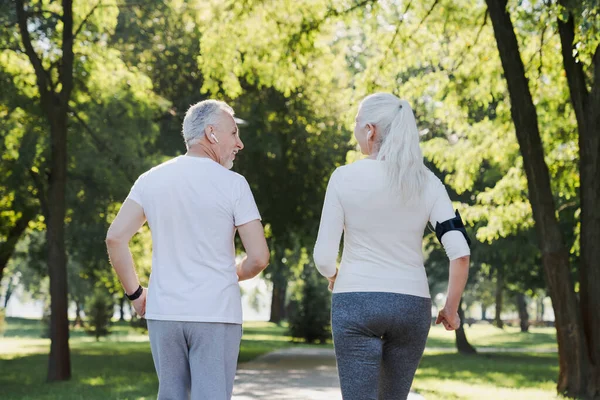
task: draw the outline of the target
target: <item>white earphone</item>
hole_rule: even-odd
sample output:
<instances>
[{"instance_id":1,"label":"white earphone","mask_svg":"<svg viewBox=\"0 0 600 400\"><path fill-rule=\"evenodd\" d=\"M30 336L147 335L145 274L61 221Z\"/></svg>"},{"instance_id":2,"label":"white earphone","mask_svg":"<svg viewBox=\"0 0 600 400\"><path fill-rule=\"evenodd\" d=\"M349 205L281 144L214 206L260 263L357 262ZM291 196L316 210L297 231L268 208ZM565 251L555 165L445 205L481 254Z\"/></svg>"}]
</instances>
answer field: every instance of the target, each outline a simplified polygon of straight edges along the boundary
<instances>
[{"instance_id":1,"label":"white earphone","mask_svg":"<svg viewBox=\"0 0 600 400\"><path fill-rule=\"evenodd\" d=\"M211 137L215 140L216 143L219 143L218 139L216 137L213 133L211 133Z\"/></svg>"}]
</instances>

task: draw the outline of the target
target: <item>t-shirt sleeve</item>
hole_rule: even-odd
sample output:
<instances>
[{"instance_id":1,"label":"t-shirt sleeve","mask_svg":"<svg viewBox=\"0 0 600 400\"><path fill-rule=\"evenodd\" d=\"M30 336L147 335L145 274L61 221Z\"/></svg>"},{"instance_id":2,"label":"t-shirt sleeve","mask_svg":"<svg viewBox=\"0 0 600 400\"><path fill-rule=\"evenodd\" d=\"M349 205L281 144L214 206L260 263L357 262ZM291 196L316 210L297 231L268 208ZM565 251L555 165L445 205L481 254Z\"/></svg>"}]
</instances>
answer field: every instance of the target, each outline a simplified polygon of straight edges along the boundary
<instances>
[{"instance_id":1,"label":"t-shirt sleeve","mask_svg":"<svg viewBox=\"0 0 600 400\"><path fill-rule=\"evenodd\" d=\"M434 228L436 227L437 223L441 223L455 217L455 213L452 204L445 187L439 180L436 184L435 190L433 191L435 199L430 214L430 221ZM449 259L452 260L465 256L470 255L470 248L465 238L461 232L455 230L445 233L442 237L441 242Z\"/></svg>"},{"instance_id":2,"label":"t-shirt sleeve","mask_svg":"<svg viewBox=\"0 0 600 400\"><path fill-rule=\"evenodd\" d=\"M313 253L314 262L318 270L323 276L328 277L335 275L337 267L337 260L340 242L344 227L344 212L341 204L337 187L337 180L338 170L335 170L330 179L326 192L316 244Z\"/></svg>"},{"instance_id":3,"label":"t-shirt sleeve","mask_svg":"<svg viewBox=\"0 0 600 400\"><path fill-rule=\"evenodd\" d=\"M132 200L138 204L144 209L143 198L143 193L145 178L149 172L146 172L138 177L131 189L126 199Z\"/></svg>"},{"instance_id":4,"label":"t-shirt sleeve","mask_svg":"<svg viewBox=\"0 0 600 400\"><path fill-rule=\"evenodd\" d=\"M251 190L247 180L242 176L238 183L234 204L234 225L237 227L254 220L261 220L261 217Z\"/></svg>"}]
</instances>

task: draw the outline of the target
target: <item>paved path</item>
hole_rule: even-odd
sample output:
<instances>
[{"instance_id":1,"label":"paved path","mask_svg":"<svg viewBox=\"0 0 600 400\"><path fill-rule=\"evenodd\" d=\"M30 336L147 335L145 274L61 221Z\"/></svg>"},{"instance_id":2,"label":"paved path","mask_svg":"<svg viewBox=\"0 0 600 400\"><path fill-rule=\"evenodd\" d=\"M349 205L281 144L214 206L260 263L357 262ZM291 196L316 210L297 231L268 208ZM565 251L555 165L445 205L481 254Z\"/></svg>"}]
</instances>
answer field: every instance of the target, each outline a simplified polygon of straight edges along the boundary
<instances>
[{"instance_id":1,"label":"paved path","mask_svg":"<svg viewBox=\"0 0 600 400\"><path fill-rule=\"evenodd\" d=\"M276 351L260 357L248 363L239 365L234 386L233 400L249 400L258 399L281 400L342 400L339 387L334 354L332 349L306 348L293 348ZM408 400L425 400L422 396L412 393Z\"/></svg>"}]
</instances>

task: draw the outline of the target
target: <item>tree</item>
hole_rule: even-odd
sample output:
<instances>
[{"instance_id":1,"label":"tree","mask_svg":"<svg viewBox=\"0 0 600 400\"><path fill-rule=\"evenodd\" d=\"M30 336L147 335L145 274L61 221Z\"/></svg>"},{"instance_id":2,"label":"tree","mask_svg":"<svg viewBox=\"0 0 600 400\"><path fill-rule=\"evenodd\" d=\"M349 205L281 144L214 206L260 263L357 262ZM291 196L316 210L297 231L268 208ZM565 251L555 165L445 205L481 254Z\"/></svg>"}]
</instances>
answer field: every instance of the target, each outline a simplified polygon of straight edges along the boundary
<instances>
[{"instance_id":1,"label":"tree","mask_svg":"<svg viewBox=\"0 0 600 400\"><path fill-rule=\"evenodd\" d=\"M600 396L600 370L596 362L600 359L600 347L596 347L596 341L600 334L600 316L590 311L600 309L600 296L589 291L600 277L600 265L597 260L586 258L593 254L597 255L598 250L591 250L586 246L597 246L597 240L591 245L590 239L597 238L600 231L600 198L588 196L600 194L598 182L591 182L592 178L588 174L594 171L600 152L600 130L597 113L594 117L582 114L585 101L577 97L572 100L580 107L578 115L580 142L580 170L582 181L580 196L582 212L590 219L586 222L586 232L581 234L582 264L579 271L586 272L585 279L581 279L581 298L577 299L570 273L569 256L556 216L555 202L552 194L548 169L540 136L536 109L533 102L518 43L506 0L486 0L495 35L512 105L511 111L527 177L530 198L549 292L555 311L560 363L558 391L571 397L584 396L595 398ZM573 21L571 15L566 23L560 27L563 49L566 45L569 50L564 50L566 71L570 76L569 80L572 94L580 97L583 71L581 65L572 69L576 63L571 53L573 42ZM596 105L596 112L600 107L600 78L592 83L591 105ZM593 64L597 74L600 69L600 59L598 46L594 52ZM595 123L594 128L587 125L588 118Z\"/></svg>"},{"instance_id":2,"label":"tree","mask_svg":"<svg viewBox=\"0 0 600 400\"><path fill-rule=\"evenodd\" d=\"M243 174L249 181L270 236L269 241L272 252L271 262L265 273L273 283L270 321L278 323L285 319L285 308L288 280L293 276L290 263L286 262L286 250L312 248L315 239L328 178L335 167L343 164L348 150L348 133L332 114L325 114L328 110L315 110L306 95L301 92L286 96L274 89L261 89L245 86L244 96L234 101L237 110L247 122L242 135L247 140L245 148L235 168Z\"/></svg>"},{"instance_id":3,"label":"tree","mask_svg":"<svg viewBox=\"0 0 600 400\"><path fill-rule=\"evenodd\" d=\"M69 102L73 88L73 63L74 59L73 46L74 35L73 18L73 6L71 0L62 0L62 14L48 21L55 26L55 30L51 30L52 39L61 38L56 50L60 49L61 56L54 72L47 69L34 47L37 38L30 33L28 20L34 8L30 6L26 7L23 0L15 0L18 29L24 50L35 72L37 88L39 92L39 100L49 125L51 149L47 194L48 208L47 223L48 261L50 279L51 305L51 343L48 373L48 381L70 379L71 372L68 340L67 291L66 256L64 237L64 223L66 208L67 150L67 127ZM53 76L57 72L59 77L54 81ZM59 20L61 24L61 32L58 28Z\"/></svg>"},{"instance_id":4,"label":"tree","mask_svg":"<svg viewBox=\"0 0 600 400\"><path fill-rule=\"evenodd\" d=\"M567 78L573 107L577 120L579 134L581 221L581 237L580 241L581 257L579 269L580 279L580 305L585 339L589 348L588 355L592 373L596 378L596 384L590 384L588 392L600 397L600 318L597 311L600 306L600 292L597 286L600 281L600 212L600 183L597 178L600 171L600 43L598 39L600 31L600 8L597 2L588 0L579 2L560 0L559 3L566 13L560 13L557 20L562 49L563 63ZM587 74L583 67L590 64L590 70ZM576 50L583 47L583 51Z\"/></svg>"},{"instance_id":5,"label":"tree","mask_svg":"<svg viewBox=\"0 0 600 400\"><path fill-rule=\"evenodd\" d=\"M289 332L292 337L304 339L307 343L324 342L331 338L330 317L330 297L326 284L318 272L313 262L305 262L302 267L302 271L296 285L295 291L295 295L290 304L292 311L289 316ZM304 251L304 260L309 261L305 251Z\"/></svg>"},{"instance_id":6,"label":"tree","mask_svg":"<svg viewBox=\"0 0 600 400\"><path fill-rule=\"evenodd\" d=\"M520 326L521 332L528 332L529 326L529 315L527 309L527 305L526 298L524 293L516 293L516 299L518 310L520 322Z\"/></svg>"},{"instance_id":7,"label":"tree","mask_svg":"<svg viewBox=\"0 0 600 400\"><path fill-rule=\"evenodd\" d=\"M21 109L34 129L30 134L39 139L34 146L23 137L21 149L34 147L31 163L22 163L30 181L23 186L35 189L21 192L26 200L23 204L41 207L46 235L47 263L50 278L51 308L51 347L47 380L62 380L70 378L67 308L68 304L67 275L67 251L76 263L89 271L98 271L98 263L89 262L90 253L101 255L101 269L109 269L99 236L106 232L108 208L124 198L123 188L129 186L144 166L153 161L144 150L154 140L157 129L154 116L162 113L167 104L152 92L150 80L137 70L128 70L119 58L119 53L106 47L106 38L111 36L117 23L118 10L116 6L94 1L51 3L18 0L9 8L2 3L4 30L0 38L9 55L1 60L2 72L14 77L9 101L5 102L11 118ZM15 209L13 221L27 213ZM114 135L115 129L127 129L126 135ZM17 193L18 185L11 184L10 188ZM72 184L66 187L67 174ZM68 224L76 218L76 224Z\"/></svg>"},{"instance_id":8,"label":"tree","mask_svg":"<svg viewBox=\"0 0 600 400\"><path fill-rule=\"evenodd\" d=\"M248 142L235 168L248 178L270 236L269 243L273 253L265 275L273 282L271 321L279 322L285 318L285 305L288 281L292 275L283 259L286 251L294 248L299 240L301 247L313 248L327 181L334 169L345 162L349 146L350 132L343 120L349 113L350 92L347 83L351 78L345 66L344 54L335 46L324 45L310 32L329 11L325 2L301 3L291 18L276 18L265 21L263 15L287 15L287 12L278 14L292 6L291 1L263 3L257 2L242 8L238 2L214 2L214 8L203 17L204 21L218 22L224 29L212 30L207 23L201 29L199 65L203 76L203 90L213 94L221 94L232 99L238 114L248 122L241 132ZM328 29L329 35L334 36L333 29Z\"/></svg>"},{"instance_id":9,"label":"tree","mask_svg":"<svg viewBox=\"0 0 600 400\"><path fill-rule=\"evenodd\" d=\"M100 337L108 335L110 332L111 319L114 311L114 299L107 293L105 289L97 288L92 295L87 297L85 301L86 327L86 332L95 336L97 341L98 341Z\"/></svg>"}]
</instances>

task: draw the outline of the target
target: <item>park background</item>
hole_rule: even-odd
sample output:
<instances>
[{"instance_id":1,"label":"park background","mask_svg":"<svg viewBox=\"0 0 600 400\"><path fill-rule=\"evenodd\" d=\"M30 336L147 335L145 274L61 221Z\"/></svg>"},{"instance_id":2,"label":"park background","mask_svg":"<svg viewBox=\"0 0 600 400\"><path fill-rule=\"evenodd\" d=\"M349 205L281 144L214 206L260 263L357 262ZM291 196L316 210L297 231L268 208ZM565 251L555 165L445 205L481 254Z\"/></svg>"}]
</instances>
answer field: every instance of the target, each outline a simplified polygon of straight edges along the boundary
<instances>
[{"instance_id":1,"label":"park background","mask_svg":"<svg viewBox=\"0 0 600 400\"><path fill-rule=\"evenodd\" d=\"M186 152L180 133L183 116L190 105L208 97L225 100L235 109L245 147L233 168L249 181L262 215L271 253L271 264L261 276L243 287L246 316L254 320L244 331L240 363L282 347L331 346L327 282L316 273L311 257L328 177L336 167L360 159L352 133L357 107L364 95L384 90L409 101L416 113L426 165L445 182L473 240L470 277L461 307L465 324L453 334L434 326L413 389L429 399L515 399L554 398L559 395L585 399L600 399L600 179L600 6L597 0L378 0L61 0L1 0L0 9L0 333L0 399L155 398L157 388L143 321L133 316L107 259L103 237L136 177L154 165ZM424 232L424 252L435 311L443 302L449 264L433 233ZM134 237L131 247L142 283L147 283L151 266L151 240L147 225Z\"/></svg>"}]
</instances>

